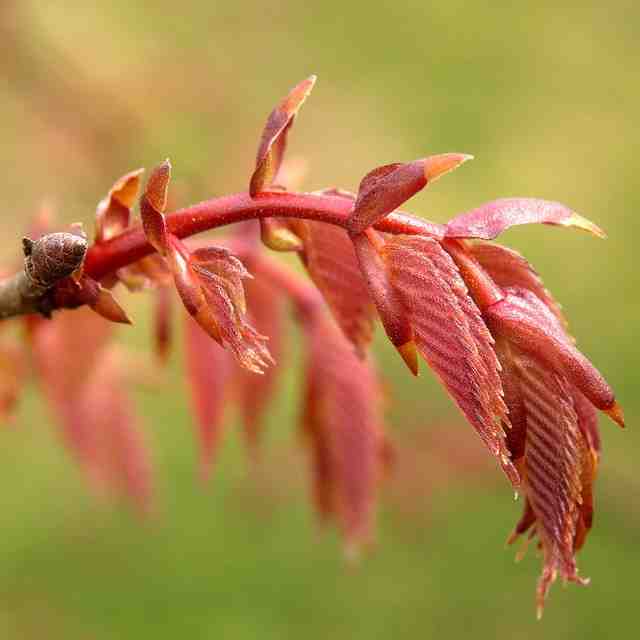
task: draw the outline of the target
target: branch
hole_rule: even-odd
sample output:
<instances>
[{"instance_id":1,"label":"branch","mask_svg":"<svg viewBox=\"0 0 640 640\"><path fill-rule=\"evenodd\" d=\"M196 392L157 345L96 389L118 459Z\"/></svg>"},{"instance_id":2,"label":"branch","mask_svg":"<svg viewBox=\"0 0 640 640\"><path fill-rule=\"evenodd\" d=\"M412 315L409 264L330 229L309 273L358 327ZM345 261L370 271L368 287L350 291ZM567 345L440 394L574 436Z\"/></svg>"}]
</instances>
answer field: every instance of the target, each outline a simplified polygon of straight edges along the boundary
<instances>
[{"instance_id":1,"label":"branch","mask_svg":"<svg viewBox=\"0 0 640 640\"><path fill-rule=\"evenodd\" d=\"M274 217L308 219L345 227L353 206L353 200L332 196L315 194L284 192L266 192L252 198L247 192L211 199L166 215L167 231L181 238L242 221ZM131 228L103 243L94 245L88 250L85 262L85 273L93 279L98 280L154 252L152 247L147 241L141 226ZM442 226L396 211L374 226L378 230L394 234L424 234L441 238L444 234Z\"/></svg>"},{"instance_id":2,"label":"branch","mask_svg":"<svg viewBox=\"0 0 640 640\"><path fill-rule=\"evenodd\" d=\"M0 281L0 319L5 319L13 316L38 312L48 316L52 309L47 305L46 295L59 281L71 275L81 266L87 250L87 241L85 237L67 232L46 234L35 241L23 237L23 249L25 257L23 270L16 274Z\"/></svg>"}]
</instances>

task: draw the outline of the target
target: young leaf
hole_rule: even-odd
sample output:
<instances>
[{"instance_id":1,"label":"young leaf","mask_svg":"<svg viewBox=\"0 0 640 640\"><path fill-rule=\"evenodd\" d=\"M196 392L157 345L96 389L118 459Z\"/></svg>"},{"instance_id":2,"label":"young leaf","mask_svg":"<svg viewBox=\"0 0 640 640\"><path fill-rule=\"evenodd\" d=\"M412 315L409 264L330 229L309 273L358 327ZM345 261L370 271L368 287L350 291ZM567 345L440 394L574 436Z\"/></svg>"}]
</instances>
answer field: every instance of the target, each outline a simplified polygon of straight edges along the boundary
<instances>
[{"instance_id":1,"label":"young leaf","mask_svg":"<svg viewBox=\"0 0 640 640\"><path fill-rule=\"evenodd\" d=\"M345 337L322 313L305 324L309 344L305 399L302 426L311 450L315 500L320 516L324 519L335 516L344 534L348 553L356 555L361 546L371 542L375 508L375 493L383 472L385 443L381 427L380 399L381 393L370 363L357 358Z\"/></svg>"},{"instance_id":2,"label":"young leaf","mask_svg":"<svg viewBox=\"0 0 640 640\"><path fill-rule=\"evenodd\" d=\"M165 255L168 250L168 244L166 222L163 213L167 204L168 186L171 175L171 162L167 159L153 170L149 178L140 202L140 211L144 230L148 241L161 255Z\"/></svg>"},{"instance_id":3,"label":"young leaf","mask_svg":"<svg viewBox=\"0 0 640 640\"><path fill-rule=\"evenodd\" d=\"M470 251L499 287L518 287L529 290L539 298L556 316L566 330L568 324L562 313L560 305L545 287L540 277L529 262L516 251L499 245L481 242L471 246Z\"/></svg>"},{"instance_id":4,"label":"young leaf","mask_svg":"<svg viewBox=\"0 0 640 640\"><path fill-rule=\"evenodd\" d=\"M493 347L493 340L454 263L437 241L423 236L396 236L385 243L383 257L389 270L391 282L400 295L414 331L414 339L418 350L438 376L463 413L501 465L505 473L514 484L518 484L518 476L505 445L501 423L508 421L499 374L499 366Z\"/></svg>"},{"instance_id":5,"label":"young leaf","mask_svg":"<svg viewBox=\"0 0 640 640\"><path fill-rule=\"evenodd\" d=\"M384 243L375 236L372 229L368 229L365 233L357 235L352 238L354 247L362 273L387 335L400 354L408 368L414 375L418 375L418 363L416 347L413 338L413 330L410 323L403 303L398 292L389 280L389 275L377 248L373 243L378 243L381 248Z\"/></svg>"},{"instance_id":6,"label":"young leaf","mask_svg":"<svg viewBox=\"0 0 640 640\"><path fill-rule=\"evenodd\" d=\"M167 286L158 286L155 291L155 304L153 320L154 338L154 347L156 355L161 363L165 363L168 359L171 346L172 330L172 290Z\"/></svg>"},{"instance_id":7,"label":"young leaf","mask_svg":"<svg viewBox=\"0 0 640 640\"><path fill-rule=\"evenodd\" d=\"M203 479L207 477L221 438L225 404L230 388L232 362L229 354L216 345L197 323L190 316L185 316L184 333L186 366L195 418L198 429L200 448L201 471Z\"/></svg>"},{"instance_id":8,"label":"young leaf","mask_svg":"<svg viewBox=\"0 0 640 640\"><path fill-rule=\"evenodd\" d=\"M95 243L103 242L120 233L129 226L130 211L134 204L139 190L141 176L144 170L140 169L126 174L116 181L106 197L97 205L96 216Z\"/></svg>"},{"instance_id":9,"label":"young leaf","mask_svg":"<svg viewBox=\"0 0 640 640\"><path fill-rule=\"evenodd\" d=\"M485 204L469 212L457 216L447 223L446 236L452 238L473 238L487 240L492 240L504 231L514 226L533 223L539 223L572 227L587 231L598 237L605 238L606 234L598 226L561 204L557 202L528 198L506 198L496 200Z\"/></svg>"},{"instance_id":10,"label":"young leaf","mask_svg":"<svg viewBox=\"0 0 640 640\"><path fill-rule=\"evenodd\" d=\"M570 382L549 369L544 363L514 348L512 352L512 363L517 372L522 403L526 416L526 428L524 458L520 465L526 499L525 512L510 541L534 525L542 545L544 556L544 566L537 590L537 608L540 617L548 590L559 572L565 580L583 584L587 583L578 576L574 556L577 535L583 536L592 515L587 505L582 509L583 499L590 496L593 476L587 451L586 442L579 427Z\"/></svg>"},{"instance_id":11,"label":"young leaf","mask_svg":"<svg viewBox=\"0 0 640 640\"><path fill-rule=\"evenodd\" d=\"M78 411L91 430L98 476L109 492L129 498L143 514L148 512L152 506L153 492L152 466L142 433L139 428L132 403L125 389L124 364L121 353L110 349L101 355L101 359L84 387L82 394L78 400Z\"/></svg>"},{"instance_id":12,"label":"young leaf","mask_svg":"<svg viewBox=\"0 0 640 640\"><path fill-rule=\"evenodd\" d=\"M260 144L257 152L255 169L251 177L249 191L252 198L269 188L276 178L285 153L288 131L292 125L298 111L313 88L317 77L313 75L298 84L291 91L270 114L262 134Z\"/></svg>"},{"instance_id":13,"label":"young leaf","mask_svg":"<svg viewBox=\"0 0 640 640\"><path fill-rule=\"evenodd\" d=\"M396 209L431 182L473 157L465 154L449 153L420 159L409 163L397 163L381 166L368 173L361 181L355 205L348 223L348 230L353 236L361 233L368 227L374 224Z\"/></svg>"},{"instance_id":14,"label":"young leaf","mask_svg":"<svg viewBox=\"0 0 640 640\"><path fill-rule=\"evenodd\" d=\"M262 376L256 376L245 370L237 371L236 391L248 448L253 455L257 453L266 412L277 385L279 375L282 371L282 354L284 349L285 335L284 297L283 292L271 285L257 271L256 278L247 281L246 290L248 309L248 316L253 326L262 333L269 336L269 351L279 366L269 367Z\"/></svg>"},{"instance_id":15,"label":"young leaf","mask_svg":"<svg viewBox=\"0 0 640 640\"><path fill-rule=\"evenodd\" d=\"M0 345L0 423L11 417L26 378L27 364L25 360L25 354L19 346L8 341L3 341Z\"/></svg>"},{"instance_id":16,"label":"young leaf","mask_svg":"<svg viewBox=\"0 0 640 640\"><path fill-rule=\"evenodd\" d=\"M304 244L303 260L311 278L322 294L339 326L360 353L364 352L372 338L375 309L357 261L353 245L345 231L335 226L319 222L301 222L297 227Z\"/></svg>"},{"instance_id":17,"label":"young leaf","mask_svg":"<svg viewBox=\"0 0 640 640\"><path fill-rule=\"evenodd\" d=\"M597 408L609 414L620 426L624 426L624 417L612 390L599 372L589 361L566 337L557 320L540 299L528 290L510 289L506 298L489 308L485 313L485 318L494 335L505 337L520 350L538 359L559 375L564 376Z\"/></svg>"}]
</instances>

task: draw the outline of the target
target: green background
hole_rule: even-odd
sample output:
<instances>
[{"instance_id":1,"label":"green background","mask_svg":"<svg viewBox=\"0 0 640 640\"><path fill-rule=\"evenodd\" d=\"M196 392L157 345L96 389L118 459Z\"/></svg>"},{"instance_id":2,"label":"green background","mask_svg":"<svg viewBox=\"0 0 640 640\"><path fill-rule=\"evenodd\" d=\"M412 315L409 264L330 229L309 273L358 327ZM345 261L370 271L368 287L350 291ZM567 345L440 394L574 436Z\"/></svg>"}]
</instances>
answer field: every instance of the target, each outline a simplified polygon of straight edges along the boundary
<instances>
[{"instance_id":1,"label":"green background","mask_svg":"<svg viewBox=\"0 0 640 640\"><path fill-rule=\"evenodd\" d=\"M376 341L391 394L388 429L399 449L398 469L382 496L378 545L357 569L345 566L336 536L318 534L307 498L306 471L294 434L300 373L294 328L287 370L269 418L263 461L252 471L247 467L232 413L214 476L205 488L200 483L178 347L168 371L134 389L156 466L157 504L155 516L141 523L124 505L109 505L91 495L61 445L36 389L29 387L15 421L0 432L0 638L128 639L133 638L403 638L426 637L595 638L636 633L640 482L635 471L640 405L637 384L639 306L635 257L638 217L640 11L636 2L566 3L378 2L181 2L131 3L118 0L89 7L79 2L1 2L0 119L2 123L1 250L6 265L15 259L19 238L44 199L55 204L61 220L91 220L96 203L121 173L171 156L179 204L245 188L263 121L275 102L297 81L315 72L320 78L290 137L290 155L304 157L310 167L303 187L312 189L335 184L354 190L361 176L376 165L447 151L473 152L477 159L415 198L408 209L438 222L495 197L521 195L560 200L606 228L607 242L553 227L521 227L500 238L530 258L565 308L582 349L607 376L627 413L627 432L602 419L605 453L598 481L596 526L580 559L582 573L593 578L589 589L554 587L542 623L535 622L533 594L540 564L532 552L517 566L503 543L521 509L506 483L428 372L416 381L407 376L384 341ZM148 359L148 299L123 297L137 325L118 334L135 359Z\"/></svg>"}]
</instances>

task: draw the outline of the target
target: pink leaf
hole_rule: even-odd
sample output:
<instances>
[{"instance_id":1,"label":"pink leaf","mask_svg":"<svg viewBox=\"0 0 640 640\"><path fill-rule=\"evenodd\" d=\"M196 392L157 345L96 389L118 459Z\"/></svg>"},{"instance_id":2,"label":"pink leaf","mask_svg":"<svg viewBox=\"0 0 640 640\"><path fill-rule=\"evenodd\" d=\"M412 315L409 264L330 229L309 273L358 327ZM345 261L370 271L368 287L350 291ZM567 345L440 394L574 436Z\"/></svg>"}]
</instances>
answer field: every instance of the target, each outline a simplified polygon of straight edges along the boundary
<instances>
[{"instance_id":1,"label":"pink leaf","mask_svg":"<svg viewBox=\"0 0 640 640\"><path fill-rule=\"evenodd\" d=\"M184 332L186 365L193 407L199 435L202 477L206 479L220 441L223 422L225 403L228 397L229 386L231 377L231 362L229 354L213 341L191 317L185 316Z\"/></svg>"},{"instance_id":2,"label":"pink leaf","mask_svg":"<svg viewBox=\"0 0 640 640\"><path fill-rule=\"evenodd\" d=\"M105 241L118 234L129 226L130 211L134 204L139 189L141 175L144 169L139 169L126 174L116 181L106 197L98 205L96 213L96 228L95 241L99 243Z\"/></svg>"},{"instance_id":3,"label":"pink leaf","mask_svg":"<svg viewBox=\"0 0 640 640\"><path fill-rule=\"evenodd\" d=\"M348 223L348 230L353 235L357 235L395 210L429 183L455 168L473 157L465 154L451 153L425 158L408 163L395 163L379 167L370 172L362 179L353 211Z\"/></svg>"},{"instance_id":4,"label":"pink leaf","mask_svg":"<svg viewBox=\"0 0 640 640\"><path fill-rule=\"evenodd\" d=\"M490 307L485 313L485 317L494 335L505 337L520 350L533 356L561 375L566 376L570 383L586 396L593 405L609 414L620 426L624 426L624 417L612 390L599 372L589 361L566 337L556 318L542 301L529 291L512 289L504 299Z\"/></svg>"},{"instance_id":5,"label":"pink leaf","mask_svg":"<svg viewBox=\"0 0 640 640\"><path fill-rule=\"evenodd\" d=\"M508 421L499 374L499 366L493 347L493 340L455 265L450 257L435 240L425 237L396 236L385 244L383 256L389 269L391 281L398 291L409 316L418 350L434 370L459 407L491 452L497 458L505 473L514 484L518 484L518 475L511 462L500 423Z\"/></svg>"},{"instance_id":6,"label":"pink leaf","mask_svg":"<svg viewBox=\"0 0 640 640\"><path fill-rule=\"evenodd\" d=\"M256 278L248 281L246 287L248 306L248 317L257 330L269 336L269 350L274 359L281 366L269 367L262 376L256 376L245 370L237 371L237 394L247 442L249 448L255 455L259 443L266 411L273 396L282 367L281 359L285 336L284 297L281 291L265 282L258 271Z\"/></svg>"},{"instance_id":7,"label":"pink leaf","mask_svg":"<svg viewBox=\"0 0 640 640\"><path fill-rule=\"evenodd\" d=\"M163 213L166 206L168 194L168 187L171 175L171 164L168 159L153 170L149 178L140 202L140 211L144 230L148 241L160 254L164 255L168 249L166 222Z\"/></svg>"},{"instance_id":8,"label":"pink leaf","mask_svg":"<svg viewBox=\"0 0 640 640\"><path fill-rule=\"evenodd\" d=\"M385 443L381 427L380 399L381 391L370 364L356 357L350 345L338 329L325 316L319 315L305 325L309 342L309 350L303 427L312 455L315 501L322 518L336 517L343 531L349 553L356 554L361 546L371 541L375 509L375 494L383 472Z\"/></svg>"},{"instance_id":9,"label":"pink leaf","mask_svg":"<svg viewBox=\"0 0 640 640\"><path fill-rule=\"evenodd\" d=\"M313 88L317 76L311 76L297 85L291 91L271 113L263 131L256 159L256 166L251 178L249 191L252 197L269 188L276 178L282 163L286 146L287 134L300 108Z\"/></svg>"},{"instance_id":10,"label":"pink leaf","mask_svg":"<svg viewBox=\"0 0 640 640\"><path fill-rule=\"evenodd\" d=\"M495 244L479 243L470 246L470 251L499 287L519 287L531 291L551 310L566 328L567 322L561 311L561 307L545 287L540 277L529 262L525 258L515 251Z\"/></svg>"},{"instance_id":11,"label":"pink leaf","mask_svg":"<svg viewBox=\"0 0 640 640\"><path fill-rule=\"evenodd\" d=\"M523 518L517 527L511 540L535 524L535 530L541 541L544 554L544 569L538 585L537 596L538 615L540 616L548 590L558 572L567 580L584 584L584 580L578 577L574 556L575 542L579 522L582 518L583 486L582 473L585 461L585 442L579 427L570 384L564 377L557 375L536 359L517 350L513 354L513 362L517 371L522 402L526 416L525 459L520 465L527 502ZM585 478L590 493L591 477Z\"/></svg>"},{"instance_id":12,"label":"pink leaf","mask_svg":"<svg viewBox=\"0 0 640 640\"><path fill-rule=\"evenodd\" d=\"M504 198L487 203L469 212L459 215L451 220L447 225L446 236L452 238L472 238L488 240L493 239L506 230L513 226L532 223L540 223L582 229L604 239L605 233L593 223L561 204L556 202L527 198Z\"/></svg>"},{"instance_id":13,"label":"pink leaf","mask_svg":"<svg viewBox=\"0 0 640 640\"><path fill-rule=\"evenodd\" d=\"M366 284L359 267L352 243L344 230L332 225L319 222L304 222L299 226L305 249L303 258L311 279L322 294L338 324L348 338L362 354L371 341L375 316L375 309Z\"/></svg>"}]
</instances>

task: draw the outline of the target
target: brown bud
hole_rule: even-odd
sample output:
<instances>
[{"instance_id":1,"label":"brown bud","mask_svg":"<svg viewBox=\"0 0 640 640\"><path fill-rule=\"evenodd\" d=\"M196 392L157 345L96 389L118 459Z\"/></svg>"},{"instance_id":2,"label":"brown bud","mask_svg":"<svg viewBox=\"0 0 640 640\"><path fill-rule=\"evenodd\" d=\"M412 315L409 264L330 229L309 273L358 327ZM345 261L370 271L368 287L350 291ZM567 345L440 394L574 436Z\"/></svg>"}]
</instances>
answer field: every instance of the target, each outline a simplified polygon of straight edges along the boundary
<instances>
[{"instance_id":1,"label":"brown bud","mask_svg":"<svg viewBox=\"0 0 640 640\"><path fill-rule=\"evenodd\" d=\"M35 241L28 238L23 238L23 247L25 255L25 272L34 284L45 289L52 287L57 281L69 276L81 266L87 249L87 238L72 233L64 232L58 232L45 235Z\"/></svg>"}]
</instances>

